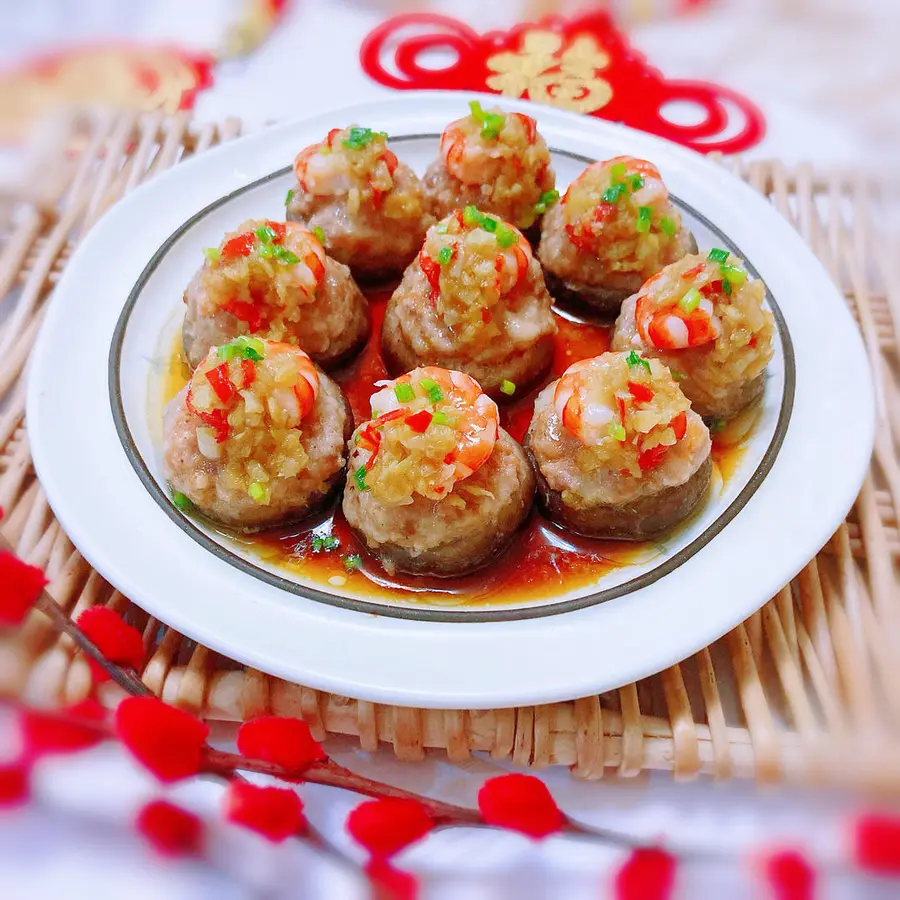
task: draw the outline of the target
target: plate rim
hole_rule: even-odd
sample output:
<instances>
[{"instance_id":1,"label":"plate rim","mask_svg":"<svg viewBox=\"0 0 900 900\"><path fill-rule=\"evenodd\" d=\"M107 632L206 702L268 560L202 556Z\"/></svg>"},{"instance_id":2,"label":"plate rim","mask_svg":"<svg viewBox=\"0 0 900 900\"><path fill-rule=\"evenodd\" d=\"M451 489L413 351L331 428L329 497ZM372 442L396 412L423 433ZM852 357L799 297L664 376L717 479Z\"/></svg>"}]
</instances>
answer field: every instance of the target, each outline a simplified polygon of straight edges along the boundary
<instances>
[{"instance_id":1,"label":"plate rim","mask_svg":"<svg viewBox=\"0 0 900 900\"><path fill-rule=\"evenodd\" d=\"M29 366L27 413L34 465L56 517L86 560L133 602L178 631L246 665L324 691L393 705L439 709L483 709L563 701L627 684L676 663L722 636L761 607L815 555L850 509L867 472L874 442L875 400L871 368L861 336L838 289L804 240L767 200L734 175L680 146L631 128L528 102L472 92L409 92L377 102L361 103L286 122L213 149L147 181L107 211L78 247L52 297ZM187 608L163 599L172 589L134 547L112 554L97 537L98 528L127 548L124 536L111 532L103 513L119 499L105 482L79 485L73 450L56 446L60 428L74 423L68 386L57 395L47 390L47 375L53 373L54 340L70 339L71 332L57 336L79 312L80 279L94 277L109 240L122 237L118 225L140 226L143 205L160 205L157 194L167 186L184 185L183 195L160 209L162 220L191 197L194 211L209 191L190 181L208 166L218 187L241 182L243 169L266 157L265 141L280 146L327 129L337 116L345 118L448 121L477 96L535 116L542 127L577 145L604 143L660 162L699 199L701 209L720 211L725 194L758 264L763 260L767 278L801 291L785 312L789 325L815 302L829 309L830 327L824 330L825 350L846 357L842 393L853 387L853 440L823 442L819 464L841 462L844 469L825 495L814 491L801 511L778 517L782 537L786 521L801 527L790 543L759 538L752 525L775 498L768 482L800 474L798 428L810 418L804 409L788 431L781 455L759 491L732 524L734 537L753 537L769 555L767 566L756 566L752 593L702 552L683 565L674 595L678 614L693 623L690 629L673 628L672 613L660 599L656 584L634 594L624 603L614 601L561 616L502 623L503 642L497 642L499 623L429 623L352 613L312 602L300 602L288 612L273 601L270 588L253 597L257 611L263 603L272 619L262 631L251 610L231 610L242 627L238 637L214 626L221 608L201 591ZM811 374L800 367L810 352L808 329L792 330L798 366L797 399L809 400ZM152 509L137 529L157 528L163 515L145 492L122 454L112 462L128 470L135 485L122 481L122 490L131 493L136 485ZM128 285L147 262L135 263L133 250L112 263L109 280L129 269ZM232 573L229 595L239 593L246 577L221 562L203 574L223 585L221 567ZM84 364L90 387L106 396L106 352L100 370ZM93 316L109 339L121 306L117 305L109 323L102 307ZM709 579L704 593L684 589L696 577ZM734 594L728 605L713 602L709 590ZM108 412L95 421L99 429L114 431ZM817 369L830 372L820 361L823 335L817 332ZM94 446L77 433L72 444L85 451ZM467 654L462 669L452 657L463 645ZM315 631L315 637L292 634L298 624ZM791 266L773 273L779 261L793 257ZM78 505L86 492L93 507L86 511ZM122 526L134 530L134 520L126 514ZM189 561L192 552L179 545L177 551ZM754 216L764 218L767 229L755 224ZM140 562L140 577L127 563ZM557 642L548 654L548 633Z\"/></svg>"}]
</instances>

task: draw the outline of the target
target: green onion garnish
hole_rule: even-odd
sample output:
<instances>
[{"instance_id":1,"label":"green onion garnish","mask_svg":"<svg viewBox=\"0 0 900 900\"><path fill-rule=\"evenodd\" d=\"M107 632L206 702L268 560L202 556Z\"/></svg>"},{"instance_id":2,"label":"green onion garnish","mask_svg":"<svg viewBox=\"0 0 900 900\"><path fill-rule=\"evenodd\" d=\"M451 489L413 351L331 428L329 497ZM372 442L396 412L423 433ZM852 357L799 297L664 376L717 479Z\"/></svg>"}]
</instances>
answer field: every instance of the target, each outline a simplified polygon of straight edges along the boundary
<instances>
[{"instance_id":1,"label":"green onion garnish","mask_svg":"<svg viewBox=\"0 0 900 900\"><path fill-rule=\"evenodd\" d=\"M360 554L352 554L344 557L343 561L346 571L350 572L355 571L361 568L362 561Z\"/></svg>"},{"instance_id":2,"label":"green onion garnish","mask_svg":"<svg viewBox=\"0 0 900 900\"><path fill-rule=\"evenodd\" d=\"M293 189L288 189L285 200L285 206L289 206L291 204L294 194Z\"/></svg>"},{"instance_id":3,"label":"green onion garnish","mask_svg":"<svg viewBox=\"0 0 900 900\"><path fill-rule=\"evenodd\" d=\"M254 482L249 485L248 491L249 495L254 502L260 504L265 503L268 497L268 489L262 484L258 482Z\"/></svg>"},{"instance_id":4,"label":"green onion garnish","mask_svg":"<svg viewBox=\"0 0 900 900\"><path fill-rule=\"evenodd\" d=\"M370 128L364 127L352 127L348 137L341 142L343 146L350 149L361 149L368 145L376 135L380 136L384 133L374 133Z\"/></svg>"},{"instance_id":5,"label":"green onion garnish","mask_svg":"<svg viewBox=\"0 0 900 900\"><path fill-rule=\"evenodd\" d=\"M453 248L449 246L445 246L439 251L438 258L438 262L442 265L447 265L451 261L453 254Z\"/></svg>"},{"instance_id":6,"label":"green onion garnish","mask_svg":"<svg viewBox=\"0 0 900 900\"><path fill-rule=\"evenodd\" d=\"M269 226L265 225L266 226L261 226L255 230L255 234L259 240L265 243L273 243L278 234Z\"/></svg>"},{"instance_id":7,"label":"green onion garnish","mask_svg":"<svg viewBox=\"0 0 900 900\"><path fill-rule=\"evenodd\" d=\"M353 476L357 489L361 492L366 491L368 488L365 481L366 471L365 466L361 466L354 471Z\"/></svg>"},{"instance_id":8,"label":"green onion garnish","mask_svg":"<svg viewBox=\"0 0 900 900\"><path fill-rule=\"evenodd\" d=\"M544 214L550 206L554 205L559 198L559 192L555 189L543 193L539 199L538 203L534 206L533 211L537 214Z\"/></svg>"},{"instance_id":9,"label":"green onion garnish","mask_svg":"<svg viewBox=\"0 0 900 900\"><path fill-rule=\"evenodd\" d=\"M174 491L172 494L172 500L174 505L181 511L188 511L193 505L190 499L182 492Z\"/></svg>"},{"instance_id":10,"label":"green onion garnish","mask_svg":"<svg viewBox=\"0 0 900 900\"><path fill-rule=\"evenodd\" d=\"M613 182L619 182L625 177L626 171L626 165L621 162L613 164L610 168L610 175Z\"/></svg>"},{"instance_id":11,"label":"green onion garnish","mask_svg":"<svg viewBox=\"0 0 900 900\"><path fill-rule=\"evenodd\" d=\"M483 122L486 115L479 101L474 100L469 102L469 106L472 116L479 122Z\"/></svg>"},{"instance_id":12,"label":"green onion garnish","mask_svg":"<svg viewBox=\"0 0 900 900\"><path fill-rule=\"evenodd\" d=\"M280 262L286 265L292 265L298 263L300 260L298 256L291 251L281 245L275 246L274 257Z\"/></svg>"},{"instance_id":13,"label":"green onion garnish","mask_svg":"<svg viewBox=\"0 0 900 900\"><path fill-rule=\"evenodd\" d=\"M660 230L668 236L674 236L676 232L676 224L670 217L662 217L660 224Z\"/></svg>"},{"instance_id":14,"label":"green onion garnish","mask_svg":"<svg viewBox=\"0 0 900 900\"><path fill-rule=\"evenodd\" d=\"M428 395L430 401L433 405L443 399L443 392L437 383L432 378L422 378L419 382L420 386L425 390Z\"/></svg>"},{"instance_id":15,"label":"green onion garnish","mask_svg":"<svg viewBox=\"0 0 900 900\"><path fill-rule=\"evenodd\" d=\"M265 346L261 339L242 335L227 344L220 346L217 351L217 356L227 362L238 357L258 362L264 358Z\"/></svg>"},{"instance_id":16,"label":"green onion garnish","mask_svg":"<svg viewBox=\"0 0 900 900\"><path fill-rule=\"evenodd\" d=\"M636 351L632 350L626 358L626 362L630 367L639 366L644 366L649 373L651 369L650 363L639 355Z\"/></svg>"},{"instance_id":17,"label":"green onion garnish","mask_svg":"<svg viewBox=\"0 0 900 900\"><path fill-rule=\"evenodd\" d=\"M481 222L482 215L475 205L468 205L464 208L463 215L464 223L468 225L477 224Z\"/></svg>"},{"instance_id":18,"label":"green onion garnish","mask_svg":"<svg viewBox=\"0 0 900 900\"><path fill-rule=\"evenodd\" d=\"M415 397L415 392L411 385L407 383L402 382L394 385L394 392L399 402L404 403L412 401Z\"/></svg>"},{"instance_id":19,"label":"green onion garnish","mask_svg":"<svg viewBox=\"0 0 900 900\"><path fill-rule=\"evenodd\" d=\"M639 207L636 225L636 230L641 233L649 232L652 218L652 209L649 207L644 206Z\"/></svg>"},{"instance_id":20,"label":"green onion garnish","mask_svg":"<svg viewBox=\"0 0 900 900\"><path fill-rule=\"evenodd\" d=\"M505 116L497 113L486 113L482 124L481 135L483 138L496 139L499 135L505 125Z\"/></svg>"},{"instance_id":21,"label":"green onion garnish","mask_svg":"<svg viewBox=\"0 0 900 900\"><path fill-rule=\"evenodd\" d=\"M448 231L448 227L449 227L447 222L440 222L436 227L436 232L440 234L446 234Z\"/></svg>"},{"instance_id":22,"label":"green onion garnish","mask_svg":"<svg viewBox=\"0 0 900 900\"><path fill-rule=\"evenodd\" d=\"M312 540L311 546L313 553L318 553L322 551L324 546L324 539L319 536L314 536Z\"/></svg>"},{"instance_id":23,"label":"green onion garnish","mask_svg":"<svg viewBox=\"0 0 900 900\"><path fill-rule=\"evenodd\" d=\"M275 258L275 244L262 242L259 246L257 251L260 258Z\"/></svg>"},{"instance_id":24,"label":"green onion garnish","mask_svg":"<svg viewBox=\"0 0 900 900\"><path fill-rule=\"evenodd\" d=\"M502 248L507 248L518 242L518 234L514 231L503 228L499 228L496 233L497 244Z\"/></svg>"},{"instance_id":25,"label":"green onion garnish","mask_svg":"<svg viewBox=\"0 0 900 900\"><path fill-rule=\"evenodd\" d=\"M620 184L616 184L607 189L602 195L601 200L606 203L615 204L625 191L624 185Z\"/></svg>"},{"instance_id":26,"label":"green onion garnish","mask_svg":"<svg viewBox=\"0 0 900 900\"><path fill-rule=\"evenodd\" d=\"M723 293L727 296L731 296L733 292L733 287L731 281L727 279L723 279L722 286Z\"/></svg>"},{"instance_id":27,"label":"green onion garnish","mask_svg":"<svg viewBox=\"0 0 900 900\"><path fill-rule=\"evenodd\" d=\"M207 259L212 262L218 262L221 256L221 252L219 248L215 247L208 248L204 248L202 252Z\"/></svg>"},{"instance_id":28,"label":"green onion garnish","mask_svg":"<svg viewBox=\"0 0 900 900\"><path fill-rule=\"evenodd\" d=\"M723 264L720 268L722 277L727 279L736 287L741 287L745 282L747 278L747 272L739 267Z\"/></svg>"},{"instance_id":29,"label":"green onion garnish","mask_svg":"<svg viewBox=\"0 0 900 900\"><path fill-rule=\"evenodd\" d=\"M609 435L614 439L620 442L626 441L626 432L623 425L612 421L609 426Z\"/></svg>"},{"instance_id":30,"label":"green onion garnish","mask_svg":"<svg viewBox=\"0 0 900 900\"><path fill-rule=\"evenodd\" d=\"M636 191L643 187L645 182L643 177L639 174L634 174L629 177L628 181L632 192Z\"/></svg>"},{"instance_id":31,"label":"green onion garnish","mask_svg":"<svg viewBox=\"0 0 900 900\"><path fill-rule=\"evenodd\" d=\"M730 254L729 251L717 248L713 248L709 253L707 259L710 261L721 263L725 263Z\"/></svg>"},{"instance_id":32,"label":"green onion garnish","mask_svg":"<svg viewBox=\"0 0 900 900\"><path fill-rule=\"evenodd\" d=\"M340 547L340 539L334 535L329 535L322 541L322 550L329 551Z\"/></svg>"},{"instance_id":33,"label":"green onion garnish","mask_svg":"<svg viewBox=\"0 0 900 900\"><path fill-rule=\"evenodd\" d=\"M685 312L689 313L697 308L702 299L702 296L697 288L690 288L686 293L679 301L680 308Z\"/></svg>"},{"instance_id":34,"label":"green onion garnish","mask_svg":"<svg viewBox=\"0 0 900 900\"><path fill-rule=\"evenodd\" d=\"M497 230L498 224L497 220L487 215L483 215L480 223L482 228L489 233L495 233Z\"/></svg>"},{"instance_id":35,"label":"green onion garnish","mask_svg":"<svg viewBox=\"0 0 900 900\"><path fill-rule=\"evenodd\" d=\"M710 421L708 428L710 432L714 434L719 432L724 429L725 424L725 420L722 418L715 418Z\"/></svg>"},{"instance_id":36,"label":"green onion garnish","mask_svg":"<svg viewBox=\"0 0 900 900\"><path fill-rule=\"evenodd\" d=\"M326 236L324 231L321 226L315 226L313 229L313 233L320 243L324 246L326 242Z\"/></svg>"},{"instance_id":37,"label":"green onion garnish","mask_svg":"<svg viewBox=\"0 0 900 900\"><path fill-rule=\"evenodd\" d=\"M441 425L452 426L456 424L456 420L452 418L442 411L436 411L433 415L432 424Z\"/></svg>"},{"instance_id":38,"label":"green onion garnish","mask_svg":"<svg viewBox=\"0 0 900 900\"><path fill-rule=\"evenodd\" d=\"M515 393L516 387L515 383L509 380L505 379L501 382L500 388L500 392L508 396L512 396Z\"/></svg>"},{"instance_id":39,"label":"green onion garnish","mask_svg":"<svg viewBox=\"0 0 900 900\"><path fill-rule=\"evenodd\" d=\"M674 380L678 382L682 381L686 377L683 373L672 370L671 374Z\"/></svg>"}]
</instances>

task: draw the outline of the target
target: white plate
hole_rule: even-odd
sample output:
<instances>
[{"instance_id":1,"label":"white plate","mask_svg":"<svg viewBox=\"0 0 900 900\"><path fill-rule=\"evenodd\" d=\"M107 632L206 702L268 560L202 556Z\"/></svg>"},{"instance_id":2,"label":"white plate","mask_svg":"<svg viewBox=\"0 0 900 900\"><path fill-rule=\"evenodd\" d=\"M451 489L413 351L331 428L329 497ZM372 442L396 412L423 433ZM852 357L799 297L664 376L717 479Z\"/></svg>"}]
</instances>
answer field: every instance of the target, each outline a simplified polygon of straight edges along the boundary
<instances>
[{"instance_id":1,"label":"white plate","mask_svg":"<svg viewBox=\"0 0 900 900\"><path fill-rule=\"evenodd\" d=\"M860 337L842 298L800 237L757 193L702 157L656 138L608 123L523 102L503 101L503 107L533 114L552 149L560 188L590 160L627 153L656 162L703 248L715 245L734 250L765 280L779 332L759 420L735 475L715 489L700 515L662 544L659 554L579 592L522 605L467 610L411 604L380 605L353 596L353 578L342 595L314 589L252 558L218 533L185 520L165 498L159 451L160 370L178 324L182 289L201 260L199 251L247 217L283 217L283 198L293 179L286 168L298 149L321 138L331 127L357 121L390 132L394 151L421 173L435 153L443 125L464 113L469 94L407 93L396 98L277 127L218 148L155 178L114 207L83 241L56 291L32 363L28 401L29 435L36 467L54 511L89 563L133 601L183 633L245 664L316 688L379 702L449 708L481 708L550 702L613 688L669 666L713 641L759 608L821 548L851 506L866 471L873 443L874 407L869 368Z\"/></svg>"}]
</instances>

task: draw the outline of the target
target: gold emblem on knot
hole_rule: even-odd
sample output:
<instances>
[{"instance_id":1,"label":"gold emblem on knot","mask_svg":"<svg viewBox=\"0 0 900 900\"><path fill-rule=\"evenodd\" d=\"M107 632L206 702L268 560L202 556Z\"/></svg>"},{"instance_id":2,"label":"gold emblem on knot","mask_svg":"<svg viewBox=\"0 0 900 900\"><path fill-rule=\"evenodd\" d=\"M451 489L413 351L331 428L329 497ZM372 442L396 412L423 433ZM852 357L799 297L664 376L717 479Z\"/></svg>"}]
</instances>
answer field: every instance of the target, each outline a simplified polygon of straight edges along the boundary
<instances>
[{"instance_id":1,"label":"gold emblem on knot","mask_svg":"<svg viewBox=\"0 0 900 900\"><path fill-rule=\"evenodd\" d=\"M610 57L591 35L578 35L564 47L564 39L555 32L544 30L533 30L526 33L520 51L499 53L487 59L487 67L497 74L489 76L486 80L487 85L507 96L521 97L585 113L595 112L609 103L614 93L609 83L597 73L609 65Z\"/></svg>"}]
</instances>

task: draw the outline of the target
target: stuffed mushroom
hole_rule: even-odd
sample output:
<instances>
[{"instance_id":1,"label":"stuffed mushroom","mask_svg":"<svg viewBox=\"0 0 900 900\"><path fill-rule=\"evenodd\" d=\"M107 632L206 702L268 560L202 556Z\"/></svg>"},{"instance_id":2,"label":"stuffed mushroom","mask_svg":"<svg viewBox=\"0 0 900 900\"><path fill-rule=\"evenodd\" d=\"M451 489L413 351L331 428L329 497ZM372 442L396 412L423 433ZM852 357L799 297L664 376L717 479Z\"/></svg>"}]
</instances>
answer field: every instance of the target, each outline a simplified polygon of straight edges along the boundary
<instances>
[{"instance_id":1,"label":"stuffed mushroom","mask_svg":"<svg viewBox=\"0 0 900 900\"><path fill-rule=\"evenodd\" d=\"M371 399L373 418L356 429L351 442L350 473L344 493L343 512L352 529L387 571L440 576L459 575L482 567L505 550L531 509L534 484L533 472L520 446L499 425L497 406L467 374L425 366L384 385Z\"/></svg>"},{"instance_id":2,"label":"stuffed mushroom","mask_svg":"<svg viewBox=\"0 0 900 900\"><path fill-rule=\"evenodd\" d=\"M169 403L164 420L164 465L177 506L184 508L190 505L210 519L236 530L249 532L302 519L323 505L342 480L346 462L346 444L353 427L351 412L338 385L318 370L307 355L292 345L241 336L230 343L211 350L196 369L188 385Z\"/></svg>"},{"instance_id":3,"label":"stuffed mushroom","mask_svg":"<svg viewBox=\"0 0 900 900\"><path fill-rule=\"evenodd\" d=\"M763 391L766 367L773 354L773 315L764 307L765 285L749 276L741 260L720 249L713 249L707 257L691 255L667 267L624 303L614 331L613 348L619 350L635 350L647 356L657 357L676 374L682 390L700 415L707 418L729 418L759 397Z\"/></svg>"},{"instance_id":4,"label":"stuffed mushroom","mask_svg":"<svg viewBox=\"0 0 900 900\"><path fill-rule=\"evenodd\" d=\"M665 266L696 250L696 242L682 221L655 166L646 161L626 156L591 164L569 187L561 201L548 212L544 219L538 255L544 269L550 291L559 302L568 301L587 306L604 315L615 316L625 299Z\"/></svg>"},{"instance_id":5,"label":"stuffed mushroom","mask_svg":"<svg viewBox=\"0 0 900 900\"><path fill-rule=\"evenodd\" d=\"M353 126L343 129L333 129L323 141L305 148L296 157L293 168L298 184L287 194L287 219L301 223L320 236L330 256L349 266L355 277L366 280L377 280L399 275L414 257L420 246L430 219L425 210L421 183L417 175L387 147L387 135L364 127Z\"/></svg>"},{"instance_id":6,"label":"stuffed mushroom","mask_svg":"<svg viewBox=\"0 0 900 900\"><path fill-rule=\"evenodd\" d=\"M688 516L705 494L711 475L711 442L708 430L664 365L655 359L647 360L633 353L609 353L573 364L537 397L533 419L526 437L526 449L535 465L539 501L548 516L562 526L589 537L641 540L657 536Z\"/></svg>"},{"instance_id":7,"label":"stuffed mushroom","mask_svg":"<svg viewBox=\"0 0 900 900\"><path fill-rule=\"evenodd\" d=\"M470 103L471 114L450 124L442 133L439 157L429 166L424 178L424 192L432 213L437 218L445 217L455 209L471 205L506 220L532 238L537 239L539 218L558 198L549 150L532 117L521 113L505 113L498 108L485 112L476 100Z\"/></svg>"},{"instance_id":8,"label":"stuffed mushroom","mask_svg":"<svg viewBox=\"0 0 900 900\"><path fill-rule=\"evenodd\" d=\"M296 345L322 366L329 369L351 358L367 341L369 324L368 303L345 266L326 256L322 245L312 233L298 224L251 219L226 236L219 247L205 250L206 260L187 287L184 298L187 307L183 327L183 345L187 361L193 368L206 356L211 346L220 346L243 334Z\"/></svg>"},{"instance_id":9,"label":"stuffed mushroom","mask_svg":"<svg viewBox=\"0 0 900 900\"><path fill-rule=\"evenodd\" d=\"M390 372L398 374L426 364L467 372L492 396L515 393L545 372L552 361L556 325L539 263L533 257L529 244L516 228L471 206L459 210L429 229L425 243L388 303L383 324L382 351Z\"/></svg>"}]
</instances>

